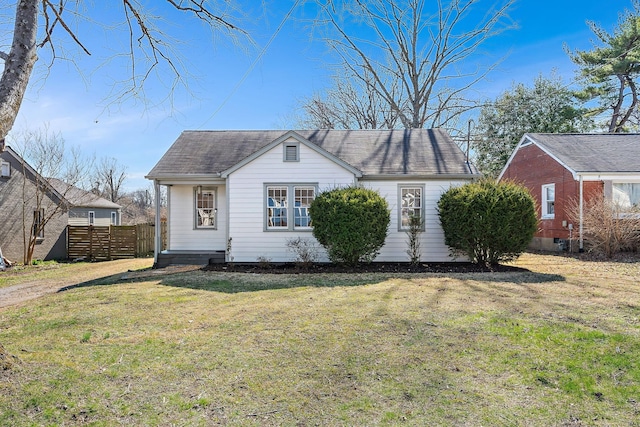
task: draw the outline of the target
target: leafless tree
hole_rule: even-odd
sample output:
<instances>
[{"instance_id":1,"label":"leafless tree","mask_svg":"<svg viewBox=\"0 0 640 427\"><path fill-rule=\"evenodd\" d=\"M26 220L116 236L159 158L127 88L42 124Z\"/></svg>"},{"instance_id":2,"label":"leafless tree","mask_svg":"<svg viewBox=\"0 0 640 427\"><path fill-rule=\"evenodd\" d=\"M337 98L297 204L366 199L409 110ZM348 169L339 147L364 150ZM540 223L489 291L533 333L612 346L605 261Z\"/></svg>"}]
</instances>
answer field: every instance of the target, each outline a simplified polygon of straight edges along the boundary
<instances>
[{"instance_id":1,"label":"leafless tree","mask_svg":"<svg viewBox=\"0 0 640 427\"><path fill-rule=\"evenodd\" d=\"M496 3L483 0L366 0L316 0L322 11L320 21L328 24L327 42L340 56L343 67L360 81L363 87L372 86L376 93L398 117L400 123L406 128L437 127L453 128L458 117L476 105L469 97L469 90L495 67L496 62L486 65L480 64L474 56L487 40L514 26L507 13L515 0L500 0Z\"/></svg>"},{"instance_id":2,"label":"leafless tree","mask_svg":"<svg viewBox=\"0 0 640 427\"><path fill-rule=\"evenodd\" d=\"M10 34L8 38L0 38L0 59L4 65L0 82L0 142L4 139L12 128L38 57L38 50L46 47L50 57L49 66L57 59L74 60L65 54L70 41L88 56L94 47L87 45L77 29L83 25L99 26L107 14L91 13L100 5L84 0L14 0L2 6L3 19L0 23L0 30ZM116 99L129 96L144 96L143 87L147 80L160 74L173 76L168 85L171 91L180 85L186 86L185 76L189 74L187 68L180 59L177 47L179 43L168 35L166 23L179 14L207 26L215 33L222 31L233 37L238 36L247 37L246 33L232 22L242 14L231 0L166 0L162 2L147 2L140 0L121 0L108 3L116 12L120 8L122 23L103 22L103 29L116 35L125 34L128 41L123 51L118 51L116 42L108 47L115 50L113 58L123 56L128 59L128 76L116 92ZM13 16L6 15L9 10L14 11Z\"/></svg>"},{"instance_id":3,"label":"leafless tree","mask_svg":"<svg viewBox=\"0 0 640 427\"><path fill-rule=\"evenodd\" d=\"M155 210L154 189L152 183L146 188L138 189L124 195L118 202L122 207L122 223L130 225L144 223L154 223L155 219ZM161 186L161 197L160 201L161 207L161 219L166 217L166 189Z\"/></svg>"},{"instance_id":4,"label":"leafless tree","mask_svg":"<svg viewBox=\"0 0 640 427\"><path fill-rule=\"evenodd\" d=\"M110 201L117 204L124 195L123 188L127 175L126 172L126 166L120 164L116 158L104 157L100 161L92 173L91 181L93 186L91 192Z\"/></svg>"},{"instance_id":5,"label":"leafless tree","mask_svg":"<svg viewBox=\"0 0 640 427\"><path fill-rule=\"evenodd\" d=\"M302 108L304 112L304 116L301 121L304 128L334 129L392 129L398 126L399 116L379 94L375 87L374 82L370 77L363 81L357 78L349 79L342 77L336 77L332 88L323 94L318 93L303 101ZM390 84L390 90L397 90Z\"/></svg>"},{"instance_id":6,"label":"leafless tree","mask_svg":"<svg viewBox=\"0 0 640 427\"><path fill-rule=\"evenodd\" d=\"M22 222L24 250L24 262L26 266L31 263L36 245L46 226L49 222L68 211L71 206L70 199L79 204L81 197L88 197L88 193L77 188L87 179L92 163L85 158L75 149L66 150L64 141L60 134L51 132L46 128L23 132L18 139L18 153L24 161L22 165Z\"/></svg>"}]
</instances>

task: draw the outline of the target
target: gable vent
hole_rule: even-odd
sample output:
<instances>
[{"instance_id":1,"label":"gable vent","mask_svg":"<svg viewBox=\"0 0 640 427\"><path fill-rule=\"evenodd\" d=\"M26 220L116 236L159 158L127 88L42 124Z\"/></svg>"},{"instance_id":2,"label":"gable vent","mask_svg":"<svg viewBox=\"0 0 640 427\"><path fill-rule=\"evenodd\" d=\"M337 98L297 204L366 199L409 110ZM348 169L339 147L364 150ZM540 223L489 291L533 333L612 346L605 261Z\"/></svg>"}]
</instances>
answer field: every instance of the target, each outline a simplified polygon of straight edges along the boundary
<instances>
[{"instance_id":1,"label":"gable vent","mask_svg":"<svg viewBox=\"0 0 640 427\"><path fill-rule=\"evenodd\" d=\"M297 161L299 160L298 155L298 145L285 145L284 160L287 161Z\"/></svg>"}]
</instances>

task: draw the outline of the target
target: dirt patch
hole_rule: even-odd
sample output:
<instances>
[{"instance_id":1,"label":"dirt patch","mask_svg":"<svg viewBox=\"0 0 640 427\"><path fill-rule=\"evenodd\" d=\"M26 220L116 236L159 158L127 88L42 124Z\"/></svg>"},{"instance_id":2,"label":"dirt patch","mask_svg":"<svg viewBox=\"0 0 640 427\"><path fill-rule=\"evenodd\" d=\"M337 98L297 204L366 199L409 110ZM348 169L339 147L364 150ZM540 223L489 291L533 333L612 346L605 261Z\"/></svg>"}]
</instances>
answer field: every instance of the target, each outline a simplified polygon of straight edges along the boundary
<instances>
[{"instance_id":1,"label":"dirt patch","mask_svg":"<svg viewBox=\"0 0 640 427\"><path fill-rule=\"evenodd\" d=\"M417 265L406 263L372 262L374 263L364 263L352 266L328 263L303 264L299 263L267 264L211 264L203 267L203 271L214 271L241 272L259 274L280 274L317 273L321 274L332 273L344 273L348 274L361 273L471 273L494 272L520 272L529 270L518 267L501 264L486 266L463 262L459 263L450 262L444 263L421 263Z\"/></svg>"}]
</instances>

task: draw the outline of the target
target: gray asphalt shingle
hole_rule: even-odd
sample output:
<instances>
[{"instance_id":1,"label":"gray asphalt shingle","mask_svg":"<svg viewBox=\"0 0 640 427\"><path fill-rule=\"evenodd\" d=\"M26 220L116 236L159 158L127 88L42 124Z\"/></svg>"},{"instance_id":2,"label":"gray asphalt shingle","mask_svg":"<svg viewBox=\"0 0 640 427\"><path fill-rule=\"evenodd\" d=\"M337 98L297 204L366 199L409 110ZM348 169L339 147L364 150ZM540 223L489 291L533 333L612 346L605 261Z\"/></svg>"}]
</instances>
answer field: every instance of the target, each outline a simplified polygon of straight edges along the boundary
<instances>
[{"instance_id":1,"label":"gray asphalt shingle","mask_svg":"<svg viewBox=\"0 0 640 427\"><path fill-rule=\"evenodd\" d=\"M626 172L640 172L640 134L555 134L531 133L526 135L573 170L577 172L599 172L603 173Z\"/></svg>"},{"instance_id":2,"label":"gray asphalt shingle","mask_svg":"<svg viewBox=\"0 0 640 427\"><path fill-rule=\"evenodd\" d=\"M465 155L445 131L438 129L419 129L403 130L294 130L298 135L359 170L365 175L470 175L477 172L474 168L470 171L465 161ZM149 173L148 178L158 178L170 176L218 174L236 165L262 148L289 132L285 130L256 130L254 131L184 131Z\"/></svg>"}]
</instances>

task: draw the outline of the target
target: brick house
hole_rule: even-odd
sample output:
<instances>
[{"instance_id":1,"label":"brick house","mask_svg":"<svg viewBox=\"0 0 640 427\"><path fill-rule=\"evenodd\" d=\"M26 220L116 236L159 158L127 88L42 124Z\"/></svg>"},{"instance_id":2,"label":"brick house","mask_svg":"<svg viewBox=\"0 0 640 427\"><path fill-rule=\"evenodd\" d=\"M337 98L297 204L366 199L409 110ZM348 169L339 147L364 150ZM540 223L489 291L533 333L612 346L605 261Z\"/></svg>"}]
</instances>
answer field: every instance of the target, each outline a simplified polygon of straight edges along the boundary
<instances>
[{"instance_id":1,"label":"brick house","mask_svg":"<svg viewBox=\"0 0 640 427\"><path fill-rule=\"evenodd\" d=\"M571 204L578 204L580 211L592 197L605 197L627 207L640 206L640 134L553 134L527 133L522 138L497 179L509 179L526 186L536 200L540 223L539 230L535 235L530 247L534 249L556 250L563 246L569 238L579 240L579 250L583 249L581 217L574 223L569 212Z\"/></svg>"},{"instance_id":2,"label":"brick house","mask_svg":"<svg viewBox=\"0 0 640 427\"><path fill-rule=\"evenodd\" d=\"M25 243L34 231L36 222L46 218L45 226L38 233L33 259L51 260L52 259L67 259L67 225L118 225L120 220L120 206L107 200L52 178L44 179L18 154L8 145L0 154L0 247L5 258L20 262L24 261ZM61 209L56 209L57 206L65 206Z\"/></svg>"}]
</instances>

